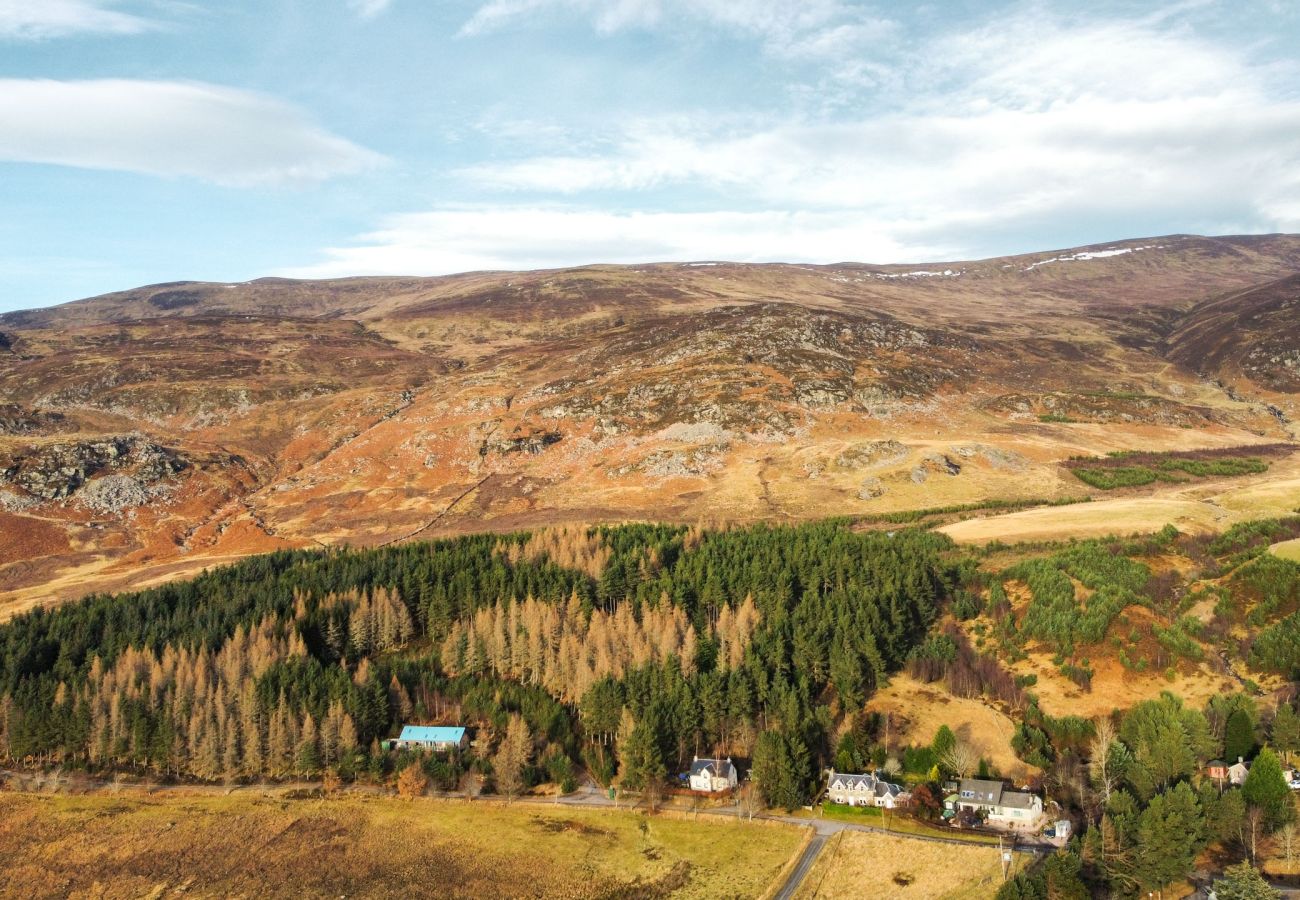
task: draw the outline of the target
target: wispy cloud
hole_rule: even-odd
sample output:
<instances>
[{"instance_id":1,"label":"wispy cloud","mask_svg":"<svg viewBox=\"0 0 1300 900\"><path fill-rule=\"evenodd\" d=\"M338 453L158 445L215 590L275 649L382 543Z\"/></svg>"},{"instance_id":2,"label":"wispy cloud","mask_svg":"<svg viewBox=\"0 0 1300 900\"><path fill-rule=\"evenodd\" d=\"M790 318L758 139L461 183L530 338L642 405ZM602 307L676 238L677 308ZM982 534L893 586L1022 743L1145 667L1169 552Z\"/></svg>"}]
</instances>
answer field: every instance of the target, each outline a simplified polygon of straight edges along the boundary
<instances>
[{"instance_id":1,"label":"wispy cloud","mask_svg":"<svg viewBox=\"0 0 1300 900\"><path fill-rule=\"evenodd\" d=\"M853 212L868 230L951 244L955 234L987 226L1010 229L1053 218L1060 221L1141 213L1204 226L1232 222L1263 229L1300 226L1286 211L1300 201L1300 98L1288 88L1295 73L1256 65L1240 54L1140 20L1070 24L1043 14L1021 13L974 31L937 38L916 48L900 77L914 87L905 103L886 102L870 116L775 120L757 127L720 129L709 116L628 121L596 151L574 154L545 154L467 167L459 174L484 188L524 195L581 197L606 192L653 198L655 191L686 188L717 203L769 209Z\"/></svg>"},{"instance_id":2,"label":"wispy cloud","mask_svg":"<svg viewBox=\"0 0 1300 900\"><path fill-rule=\"evenodd\" d=\"M481 35L539 15L558 14L583 17L604 34L630 29L708 26L759 38L770 52L791 56L838 56L850 48L859 49L863 41L890 33L894 23L855 3L844 0L803 0L794 4L788 0L490 0L479 7L461 29L461 36Z\"/></svg>"},{"instance_id":3,"label":"wispy cloud","mask_svg":"<svg viewBox=\"0 0 1300 900\"><path fill-rule=\"evenodd\" d=\"M110 0L0 0L0 39L21 40L40 40L84 34L136 34L155 29L158 23L146 18L114 8L121 5Z\"/></svg>"},{"instance_id":4,"label":"wispy cloud","mask_svg":"<svg viewBox=\"0 0 1300 900\"><path fill-rule=\"evenodd\" d=\"M1300 79L1292 63L1262 61L1249 49L1200 38L1184 17L1198 2L1150 16L1078 20L1037 2L959 30L911 32L868 60L855 54L873 28L848 1L818 0L801 6L760 0L681 2L677 0L494 0L479 7L463 33L480 34L538 14L584 15L598 31L678 27L685 19L758 37L769 54L827 62L805 89L814 95L830 78L843 103L744 115L713 111L627 118L574 141L527 141L526 130L505 128L495 158L455 170L452 181L480 197L498 197L497 205L447 206L392 217L292 274L425 273L615 262L704 259L896 262L1002 253L1010 234L1022 248L1055 240L1032 235L1105 227L1100 239L1137 235L1154 221L1165 231L1300 231Z\"/></svg>"},{"instance_id":5,"label":"wispy cloud","mask_svg":"<svg viewBox=\"0 0 1300 900\"><path fill-rule=\"evenodd\" d=\"M678 213L621 213L574 207L538 206L465 206L391 216L374 232L360 236L352 245L327 249L325 261L282 271L283 276L314 278L383 273L438 274L477 270L546 268L594 262L621 263L723 259L738 261L791 261L923 258L942 256L948 247L901 243L859 215L845 212L797 213L779 211Z\"/></svg>"},{"instance_id":6,"label":"wispy cloud","mask_svg":"<svg viewBox=\"0 0 1300 900\"><path fill-rule=\"evenodd\" d=\"M0 160L126 171L161 176L191 177L223 185L240 186L315 181L364 169L381 161L382 157L312 123L300 110L265 95L203 83L125 80L71 81L0 79Z\"/></svg>"},{"instance_id":7,"label":"wispy cloud","mask_svg":"<svg viewBox=\"0 0 1300 900\"><path fill-rule=\"evenodd\" d=\"M389 9L392 4L392 0L347 0L347 7L362 19L374 19Z\"/></svg>"}]
</instances>

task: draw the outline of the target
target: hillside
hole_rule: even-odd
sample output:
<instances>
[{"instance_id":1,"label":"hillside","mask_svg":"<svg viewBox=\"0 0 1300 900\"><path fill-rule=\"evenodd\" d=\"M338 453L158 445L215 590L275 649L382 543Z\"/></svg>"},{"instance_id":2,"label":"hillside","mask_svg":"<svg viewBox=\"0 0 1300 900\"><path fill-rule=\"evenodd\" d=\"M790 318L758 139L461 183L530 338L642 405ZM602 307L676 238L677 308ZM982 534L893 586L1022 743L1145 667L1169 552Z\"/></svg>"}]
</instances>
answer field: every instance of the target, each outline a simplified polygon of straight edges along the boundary
<instances>
[{"instance_id":1,"label":"hillside","mask_svg":"<svg viewBox=\"0 0 1300 900\"><path fill-rule=\"evenodd\" d=\"M804 519L1017 499L1059 500L1096 494L1061 464L1069 458L1123 450L1186 450L1288 441L1297 408L1295 304L1300 236L1162 237L996 259L903 266L672 264L410 278L158 285L0 317L0 614L94 590L143 585L252 553L288 547L378 545L417 537L567 521ZM1135 527L1216 527L1250 514L1287 512L1300 502L1300 455L1271 458L1267 473L1127 489L1105 500L1129 505ZM1051 528L1087 535L1088 504L1052 509Z\"/></svg>"}]
</instances>

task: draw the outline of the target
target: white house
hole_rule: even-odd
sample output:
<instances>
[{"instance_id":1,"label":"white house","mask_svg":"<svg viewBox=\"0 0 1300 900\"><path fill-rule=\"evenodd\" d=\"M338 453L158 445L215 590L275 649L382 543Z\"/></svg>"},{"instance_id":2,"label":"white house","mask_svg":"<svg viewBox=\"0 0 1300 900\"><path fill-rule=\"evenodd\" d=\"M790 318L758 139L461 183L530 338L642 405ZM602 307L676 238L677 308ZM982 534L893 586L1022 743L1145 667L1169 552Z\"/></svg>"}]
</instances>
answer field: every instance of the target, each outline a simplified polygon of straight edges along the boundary
<instances>
[{"instance_id":1,"label":"white house","mask_svg":"<svg viewBox=\"0 0 1300 900\"><path fill-rule=\"evenodd\" d=\"M832 770L828 776L827 796L832 802L853 806L870 806L891 809L908 805L911 799L910 794L899 785L882 780L871 774L838 773Z\"/></svg>"},{"instance_id":2,"label":"white house","mask_svg":"<svg viewBox=\"0 0 1300 900\"><path fill-rule=\"evenodd\" d=\"M1240 755L1236 763L1228 767L1228 777L1231 784L1237 786L1242 785L1245 781L1250 769L1250 763L1246 762Z\"/></svg>"},{"instance_id":3,"label":"white house","mask_svg":"<svg viewBox=\"0 0 1300 900\"><path fill-rule=\"evenodd\" d=\"M738 783L737 771L730 759L702 759L697 756L693 761L689 775L689 785L692 790L711 793L731 790L736 788Z\"/></svg>"},{"instance_id":4,"label":"white house","mask_svg":"<svg viewBox=\"0 0 1300 900\"><path fill-rule=\"evenodd\" d=\"M958 793L946 798L945 805L954 810L965 809L984 812L988 824L1006 826L1027 826L1036 824L1043 816L1042 799L1035 794L1006 790L1002 782L982 779L963 779L960 783Z\"/></svg>"}]
</instances>

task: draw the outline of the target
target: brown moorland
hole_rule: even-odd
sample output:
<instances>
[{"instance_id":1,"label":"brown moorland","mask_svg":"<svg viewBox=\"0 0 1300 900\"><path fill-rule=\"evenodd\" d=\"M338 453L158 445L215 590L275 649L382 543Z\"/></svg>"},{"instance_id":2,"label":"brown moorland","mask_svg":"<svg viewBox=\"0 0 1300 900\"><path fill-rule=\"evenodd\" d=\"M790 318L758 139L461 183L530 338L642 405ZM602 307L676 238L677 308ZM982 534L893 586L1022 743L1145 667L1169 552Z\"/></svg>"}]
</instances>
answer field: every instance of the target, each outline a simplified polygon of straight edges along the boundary
<instances>
[{"instance_id":1,"label":"brown moorland","mask_svg":"<svg viewBox=\"0 0 1300 900\"><path fill-rule=\"evenodd\" d=\"M378 544L472 530L629 519L754 521L864 515L1020 498L1077 499L1095 493L1061 465L1074 455L1257 447L1294 440L1296 335L1291 325L1300 236L1165 237L988 260L907 266L667 264L413 278L157 285L0 317L0 615L86 593L152 583L252 553L287 547ZM1295 452L1271 458L1268 472L1106 492L1106 503L1031 510L954 524L955 534L1052 536L1118 524L1154 530L1170 520L1205 529L1250 514L1256 499L1300 506Z\"/></svg>"}]
</instances>

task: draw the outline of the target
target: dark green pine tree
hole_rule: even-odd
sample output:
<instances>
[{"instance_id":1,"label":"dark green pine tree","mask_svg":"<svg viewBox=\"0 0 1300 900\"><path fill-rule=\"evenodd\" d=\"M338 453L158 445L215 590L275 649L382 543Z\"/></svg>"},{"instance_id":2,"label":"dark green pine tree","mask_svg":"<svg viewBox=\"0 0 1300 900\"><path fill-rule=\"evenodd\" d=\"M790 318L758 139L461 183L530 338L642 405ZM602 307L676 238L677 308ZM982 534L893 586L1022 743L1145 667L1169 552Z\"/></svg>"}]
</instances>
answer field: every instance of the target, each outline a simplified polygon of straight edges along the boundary
<instances>
[{"instance_id":1,"label":"dark green pine tree","mask_svg":"<svg viewBox=\"0 0 1300 900\"><path fill-rule=\"evenodd\" d=\"M1241 759L1250 759L1256 747L1253 721L1245 709L1238 708L1229 715L1225 724L1224 749L1225 759L1231 762Z\"/></svg>"},{"instance_id":2,"label":"dark green pine tree","mask_svg":"<svg viewBox=\"0 0 1300 900\"><path fill-rule=\"evenodd\" d=\"M1269 829L1276 829L1295 819L1295 809L1288 786L1284 778L1281 763L1277 755L1269 747L1262 750L1252 764L1250 771L1242 786L1242 794L1248 804L1263 810Z\"/></svg>"},{"instance_id":3,"label":"dark green pine tree","mask_svg":"<svg viewBox=\"0 0 1300 900\"><path fill-rule=\"evenodd\" d=\"M1225 869L1224 878L1215 881L1214 886L1215 896L1220 900L1280 900L1282 895L1268 884L1259 871L1247 862L1243 862Z\"/></svg>"},{"instance_id":4,"label":"dark green pine tree","mask_svg":"<svg viewBox=\"0 0 1300 900\"><path fill-rule=\"evenodd\" d=\"M667 771L655 739L655 729L649 721L643 720L629 733L624 746L620 748L620 783L622 787L632 790L643 790L666 777Z\"/></svg>"},{"instance_id":5,"label":"dark green pine tree","mask_svg":"<svg viewBox=\"0 0 1300 900\"><path fill-rule=\"evenodd\" d=\"M1290 761L1291 755L1300 751L1300 718L1289 703L1282 703L1279 707L1271 727L1271 746L1281 754L1285 760Z\"/></svg>"},{"instance_id":6,"label":"dark green pine tree","mask_svg":"<svg viewBox=\"0 0 1300 900\"><path fill-rule=\"evenodd\" d=\"M1196 855L1201 848L1204 822L1196 797L1186 782L1180 782L1177 786L1163 794L1156 795L1141 815L1138 829L1136 874L1141 885L1148 890L1156 890L1185 878L1192 870Z\"/></svg>"}]
</instances>

